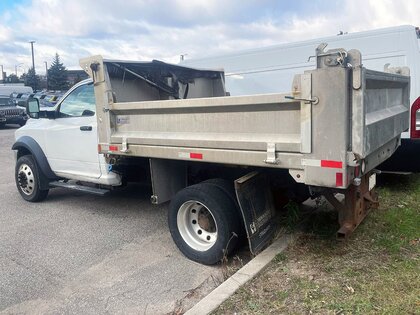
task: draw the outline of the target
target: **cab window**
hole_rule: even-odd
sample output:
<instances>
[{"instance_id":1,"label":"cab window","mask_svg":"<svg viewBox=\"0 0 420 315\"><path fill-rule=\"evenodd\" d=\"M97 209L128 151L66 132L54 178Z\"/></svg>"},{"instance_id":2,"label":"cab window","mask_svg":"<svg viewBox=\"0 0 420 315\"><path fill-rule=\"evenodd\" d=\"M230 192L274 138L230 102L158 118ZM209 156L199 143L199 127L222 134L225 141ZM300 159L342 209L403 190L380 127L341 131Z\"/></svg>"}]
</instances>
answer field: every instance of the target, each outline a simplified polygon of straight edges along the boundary
<instances>
[{"instance_id":1,"label":"cab window","mask_svg":"<svg viewBox=\"0 0 420 315\"><path fill-rule=\"evenodd\" d=\"M73 91L66 97L60 105L59 112L59 118L70 117L74 117L93 116L95 113L95 101L93 84L88 84L80 86Z\"/></svg>"}]
</instances>

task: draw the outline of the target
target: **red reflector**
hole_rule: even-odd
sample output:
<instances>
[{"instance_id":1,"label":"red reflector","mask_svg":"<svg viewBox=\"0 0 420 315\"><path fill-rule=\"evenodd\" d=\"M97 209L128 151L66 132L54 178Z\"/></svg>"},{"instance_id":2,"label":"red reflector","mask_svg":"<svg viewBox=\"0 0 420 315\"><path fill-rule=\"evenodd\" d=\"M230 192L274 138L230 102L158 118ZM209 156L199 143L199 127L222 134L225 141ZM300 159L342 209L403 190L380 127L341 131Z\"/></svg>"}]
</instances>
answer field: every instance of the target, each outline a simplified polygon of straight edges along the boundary
<instances>
[{"instance_id":1,"label":"red reflector","mask_svg":"<svg viewBox=\"0 0 420 315\"><path fill-rule=\"evenodd\" d=\"M343 186L343 173L339 172L341 173L336 173L336 186L339 187Z\"/></svg>"},{"instance_id":2,"label":"red reflector","mask_svg":"<svg viewBox=\"0 0 420 315\"><path fill-rule=\"evenodd\" d=\"M200 153L190 153L190 158L193 159L203 159L203 155Z\"/></svg>"},{"instance_id":3,"label":"red reflector","mask_svg":"<svg viewBox=\"0 0 420 315\"><path fill-rule=\"evenodd\" d=\"M118 151L118 146L114 145L110 145L109 147L109 151Z\"/></svg>"},{"instance_id":4,"label":"red reflector","mask_svg":"<svg viewBox=\"0 0 420 315\"><path fill-rule=\"evenodd\" d=\"M341 161L325 160L321 160L321 167L332 168L342 168L343 163Z\"/></svg>"},{"instance_id":5,"label":"red reflector","mask_svg":"<svg viewBox=\"0 0 420 315\"><path fill-rule=\"evenodd\" d=\"M410 130L410 137L413 138L420 138L420 130L417 129L417 111L419 111L420 109L420 97L418 97L411 107L411 111Z\"/></svg>"}]
</instances>

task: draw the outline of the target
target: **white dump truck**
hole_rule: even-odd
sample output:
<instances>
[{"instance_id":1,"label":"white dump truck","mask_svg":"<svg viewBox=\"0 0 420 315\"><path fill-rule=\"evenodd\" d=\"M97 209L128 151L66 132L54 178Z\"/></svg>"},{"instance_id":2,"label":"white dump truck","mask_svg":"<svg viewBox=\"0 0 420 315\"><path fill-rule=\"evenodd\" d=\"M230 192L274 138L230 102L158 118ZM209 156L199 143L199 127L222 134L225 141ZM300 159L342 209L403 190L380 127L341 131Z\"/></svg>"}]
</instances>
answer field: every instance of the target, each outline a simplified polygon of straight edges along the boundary
<instances>
[{"instance_id":1,"label":"white dump truck","mask_svg":"<svg viewBox=\"0 0 420 315\"><path fill-rule=\"evenodd\" d=\"M275 230L274 193L287 189L290 198L301 201L310 196L324 195L339 212L339 238L346 238L378 202L374 188L376 180L375 167L391 156L400 144L401 133L408 129L410 81L407 69L393 69L389 72L372 71L363 67L361 53L356 50L333 49L325 51L326 43L316 49L316 67L293 77L290 92L241 96L229 96L223 71L201 70L156 61L137 62L106 60L99 56L82 59L79 64L91 77L72 88L52 111L40 111L38 101L34 99L28 101L27 110L31 118L26 125L16 131L13 149L16 153L16 186L23 199L34 202L44 200L52 187L64 187L99 194L132 181L148 181L152 187L151 202L157 204L170 201L168 217L169 228L176 246L189 258L203 264L214 264L234 249L240 236L246 234L252 254L258 252L271 240ZM344 200L337 199L337 193L344 194Z\"/></svg>"}]
</instances>

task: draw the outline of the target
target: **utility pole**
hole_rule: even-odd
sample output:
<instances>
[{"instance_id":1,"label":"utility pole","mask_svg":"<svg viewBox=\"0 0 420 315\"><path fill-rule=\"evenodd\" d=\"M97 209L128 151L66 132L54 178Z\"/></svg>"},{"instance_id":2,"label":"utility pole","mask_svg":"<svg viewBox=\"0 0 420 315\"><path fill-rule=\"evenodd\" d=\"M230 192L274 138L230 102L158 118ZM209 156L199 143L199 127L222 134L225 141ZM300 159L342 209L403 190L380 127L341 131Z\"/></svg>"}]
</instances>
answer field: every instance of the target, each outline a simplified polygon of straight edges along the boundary
<instances>
[{"instance_id":1,"label":"utility pole","mask_svg":"<svg viewBox=\"0 0 420 315\"><path fill-rule=\"evenodd\" d=\"M1 75L2 83L4 83L4 74L3 65L0 65L1 67Z\"/></svg>"}]
</instances>

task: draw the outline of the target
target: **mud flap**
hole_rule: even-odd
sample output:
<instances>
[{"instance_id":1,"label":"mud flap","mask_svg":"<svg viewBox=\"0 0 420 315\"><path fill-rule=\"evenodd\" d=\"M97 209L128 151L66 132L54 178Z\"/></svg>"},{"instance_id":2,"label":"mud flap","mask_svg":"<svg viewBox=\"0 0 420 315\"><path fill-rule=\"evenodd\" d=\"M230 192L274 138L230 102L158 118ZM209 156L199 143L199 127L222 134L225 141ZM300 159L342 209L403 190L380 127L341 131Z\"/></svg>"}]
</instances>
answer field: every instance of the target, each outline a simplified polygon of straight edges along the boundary
<instances>
[{"instance_id":1,"label":"mud flap","mask_svg":"<svg viewBox=\"0 0 420 315\"><path fill-rule=\"evenodd\" d=\"M268 177L266 175L256 172L252 172L236 180L235 181L235 189L237 198L243 218L249 243L251 253L255 255L264 248L273 237L277 227L276 223L274 219L275 215L275 210L273 198L270 188Z\"/></svg>"}]
</instances>

